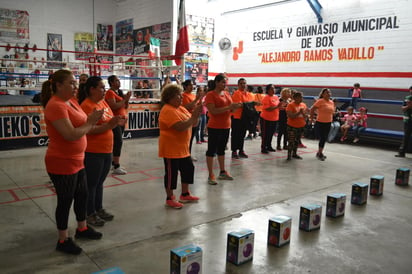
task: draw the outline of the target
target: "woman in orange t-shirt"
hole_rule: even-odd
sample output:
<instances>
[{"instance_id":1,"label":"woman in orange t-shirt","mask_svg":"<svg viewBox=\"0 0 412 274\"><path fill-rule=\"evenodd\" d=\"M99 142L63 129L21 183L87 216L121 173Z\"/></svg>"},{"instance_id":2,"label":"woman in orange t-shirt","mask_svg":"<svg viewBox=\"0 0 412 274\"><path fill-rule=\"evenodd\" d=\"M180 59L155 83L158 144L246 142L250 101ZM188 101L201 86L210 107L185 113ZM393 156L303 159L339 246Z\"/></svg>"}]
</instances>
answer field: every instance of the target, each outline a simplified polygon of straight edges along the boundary
<instances>
[{"instance_id":1,"label":"woman in orange t-shirt","mask_svg":"<svg viewBox=\"0 0 412 274\"><path fill-rule=\"evenodd\" d=\"M161 100L164 105L161 109L159 116L159 127L160 131L159 140L159 156L164 159L165 172L164 179L164 185L167 197L166 200L166 206L179 209L183 207L182 203L191 202L195 202L199 200L197 196L192 196L189 190L189 184L193 184L194 180L194 166L190 156L189 145L192 127L198 123L202 105L200 104L194 107L192 113L182 106L182 88L177 85L171 84L164 87L161 97ZM181 175L182 189L179 201L176 201L172 191L177 188L177 179L179 171Z\"/></svg>"},{"instance_id":2,"label":"woman in orange t-shirt","mask_svg":"<svg viewBox=\"0 0 412 274\"><path fill-rule=\"evenodd\" d=\"M76 238L100 239L103 235L86 224L87 188L86 175L84 167L84 154L87 144L86 135L103 115L103 111L94 110L89 116L86 115L77 102L74 97L76 90L76 81L72 72L65 70L59 70L53 74L51 81L51 86L43 86L41 95L47 132L49 139L49 143L45 157L45 162L47 171L54 186L57 196L57 206L55 214L58 233L58 241L56 246L56 250L66 253L73 254L80 254L82 250L69 236L68 229L68 219L71 206L74 200L74 209L77 221Z\"/></svg>"},{"instance_id":3,"label":"woman in orange t-shirt","mask_svg":"<svg viewBox=\"0 0 412 274\"><path fill-rule=\"evenodd\" d=\"M327 158L323 153L324 148L330 129L333 118L334 110L335 112L335 107L334 103L331 99L331 91L327 88L325 88L320 91L319 98L314 104L311 108L310 115L310 122L312 123L315 112L317 112L317 118L315 127L319 133L319 138L318 151L316 156L319 160L323 161Z\"/></svg>"},{"instance_id":4,"label":"woman in orange t-shirt","mask_svg":"<svg viewBox=\"0 0 412 274\"><path fill-rule=\"evenodd\" d=\"M272 142L273 136L276 130L276 125L279 118L279 100L278 96L274 95L275 91L274 86L270 84L266 86L266 91L267 95L263 98L262 103L262 111L260 115L261 119L260 118L261 128L261 152L265 154L276 151L272 146Z\"/></svg>"},{"instance_id":5,"label":"woman in orange t-shirt","mask_svg":"<svg viewBox=\"0 0 412 274\"><path fill-rule=\"evenodd\" d=\"M108 82L111 88L106 92L105 99L115 115L120 115L125 118L124 122L126 122L127 109L129 104L129 100L131 96L131 92L130 91L125 94L120 90L120 81L117 76L113 75L108 77ZM113 133L114 140L113 145L113 160L112 164L114 169L113 170L113 174L118 175L123 175L128 173L124 168L120 166L120 160L121 152L123 141L123 135L125 128L125 123L121 124L112 129Z\"/></svg>"},{"instance_id":6,"label":"woman in orange t-shirt","mask_svg":"<svg viewBox=\"0 0 412 274\"><path fill-rule=\"evenodd\" d=\"M293 101L288 104L286 108L287 120L287 125L288 147L288 155L287 160L291 160L292 158L299 159L303 158L297 154L297 150L300 138L303 132L304 128L306 124L306 118L308 110L306 104L301 101L303 97L301 92L295 92L293 95Z\"/></svg>"},{"instance_id":7,"label":"woman in orange t-shirt","mask_svg":"<svg viewBox=\"0 0 412 274\"><path fill-rule=\"evenodd\" d=\"M208 183L215 186L217 183L214 173L213 168L214 157L217 155L218 162L220 169L219 179L224 180L233 180L233 177L226 171L224 159L226 146L228 141L231 125L231 120L230 118L231 112L241 107L242 103L232 103L232 99L229 93L225 91L226 85L226 77L222 74L218 74L215 78L213 82L209 82L210 86L208 88L209 90L206 95L204 104L205 104L208 110L209 121L207 126L208 130L208 148L206 152L207 167L209 172Z\"/></svg>"},{"instance_id":8,"label":"woman in orange t-shirt","mask_svg":"<svg viewBox=\"0 0 412 274\"><path fill-rule=\"evenodd\" d=\"M96 226L103 226L106 221L110 221L115 217L103 208L103 184L110 170L112 160L113 140L113 134L112 129L123 122L124 118L120 115L114 116L112 110L104 99L105 93L105 85L100 77L93 76L88 78L85 84L80 85L78 98L82 108L86 114L92 113L94 109L101 110L104 112L102 117L94 127L87 133L87 145L85 155L85 168L87 177L88 191L87 218L87 223Z\"/></svg>"}]
</instances>

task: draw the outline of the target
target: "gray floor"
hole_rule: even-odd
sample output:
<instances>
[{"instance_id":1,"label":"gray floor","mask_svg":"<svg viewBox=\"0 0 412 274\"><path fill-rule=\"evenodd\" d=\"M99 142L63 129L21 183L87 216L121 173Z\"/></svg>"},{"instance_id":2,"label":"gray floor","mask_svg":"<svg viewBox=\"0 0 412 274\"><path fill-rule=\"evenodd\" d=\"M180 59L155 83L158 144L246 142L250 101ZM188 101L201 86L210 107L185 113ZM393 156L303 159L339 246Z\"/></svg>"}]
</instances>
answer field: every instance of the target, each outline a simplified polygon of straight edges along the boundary
<instances>
[{"instance_id":1,"label":"gray floor","mask_svg":"<svg viewBox=\"0 0 412 274\"><path fill-rule=\"evenodd\" d=\"M411 154L406 159L394 158L395 151L349 144L327 144L325 153L328 157L324 163L315 159L316 141L304 140L308 148L299 150L304 160L285 161L286 152L282 151L266 155L260 154L259 140L246 141L246 150L250 155L249 159L233 160L227 155L227 165L235 180L213 186L206 184L207 172L203 154L207 144L193 144L194 155L200 160L196 164L195 183L191 191L202 198L199 203L187 205L180 211L163 207L165 196L162 183L163 163L157 156L157 138L145 138L125 141L122 160L129 173L123 176L110 176L105 183L105 207L115 215L115 219L99 230L105 235L100 241L77 241L84 251L80 256L63 255L54 250L57 237L54 218L56 200L44 169L43 159L46 148L38 148L0 152L0 273L90 273L118 266L124 273L169 273L170 249L192 243L203 248L203 273L409 273L412 266L411 254L412 222L412 188L395 186L394 181L396 168L412 166ZM225 261L227 233L242 228L255 230L254 260L241 266L235 266ZM279 214L292 216L291 244L280 248L266 246L268 219ZM368 183L372 175L385 175L384 195L380 197L369 196L367 204L363 206L350 205L351 185L356 182ZM300 231L298 227L300 206L306 203L317 203L323 206L320 230L311 232ZM327 193L347 193L346 215L342 218L334 219L325 217L325 205ZM72 213L70 218L70 230L74 233L75 221Z\"/></svg>"}]
</instances>

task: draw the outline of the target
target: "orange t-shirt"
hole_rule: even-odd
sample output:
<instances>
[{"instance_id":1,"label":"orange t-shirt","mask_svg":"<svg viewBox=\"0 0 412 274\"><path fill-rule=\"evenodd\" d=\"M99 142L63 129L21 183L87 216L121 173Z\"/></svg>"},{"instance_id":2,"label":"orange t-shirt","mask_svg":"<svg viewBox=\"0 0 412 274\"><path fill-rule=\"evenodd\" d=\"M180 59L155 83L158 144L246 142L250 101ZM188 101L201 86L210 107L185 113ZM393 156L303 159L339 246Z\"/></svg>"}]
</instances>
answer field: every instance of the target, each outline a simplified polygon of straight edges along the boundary
<instances>
[{"instance_id":1,"label":"orange t-shirt","mask_svg":"<svg viewBox=\"0 0 412 274\"><path fill-rule=\"evenodd\" d=\"M259 103L262 103L263 97L264 99L264 94L258 93L256 93L255 96L255 101ZM262 105L256 105L255 107L256 111L261 112L262 110Z\"/></svg>"},{"instance_id":2,"label":"orange t-shirt","mask_svg":"<svg viewBox=\"0 0 412 274\"><path fill-rule=\"evenodd\" d=\"M72 141L65 140L63 136L56 130L52 123L58 120L65 119L69 119L75 128L79 127L87 122L87 116L76 101L71 99L68 104L57 96L52 96L44 109L44 114L49 142L45 158L46 169L49 173L61 175L69 175L74 174L84 168L84 154L87 144L86 136L82 136L78 140Z\"/></svg>"},{"instance_id":3,"label":"orange t-shirt","mask_svg":"<svg viewBox=\"0 0 412 274\"><path fill-rule=\"evenodd\" d=\"M106 92L105 98L106 102L108 99L112 99L114 98L116 102L122 101L124 99L120 96L114 91L110 89ZM118 109L114 110L112 110L114 114L114 115L118 115L126 117L127 113L127 111L125 107L123 106Z\"/></svg>"},{"instance_id":4,"label":"orange t-shirt","mask_svg":"<svg viewBox=\"0 0 412 274\"><path fill-rule=\"evenodd\" d=\"M162 108L159 115L159 124L160 134L158 144L159 151L157 156L164 158L184 158L190 156L189 147L189 143L191 136L192 132L191 128L184 131L179 131L175 130L172 126L179 122L188 120L191 116L190 112L183 106L175 107L169 104L165 104Z\"/></svg>"},{"instance_id":5,"label":"orange t-shirt","mask_svg":"<svg viewBox=\"0 0 412 274\"><path fill-rule=\"evenodd\" d=\"M298 117L292 118L288 117L287 120L287 125L288 125L295 128L301 128L305 126L306 124L306 120L304 115L299 115ZM298 104L296 104L293 100L292 102L288 104L286 108L286 112L289 112L296 113L300 111L300 109L305 109L307 108L306 104L302 102Z\"/></svg>"},{"instance_id":6,"label":"orange t-shirt","mask_svg":"<svg viewBox=\"0 0 412 274\"><path fill-rule=\"evenodd\" d=\"M184 106L192 102L196 99L196 95L192 93L183 92L182 95L182 105ZM191 112L194 110L188 110Z\"/></svg>"},{"instance_id":7,"label":"orange t-shirt","mask_svg":"<svg viewBox=\"0 0 412 274\"><path fill-rule=\"evenodd\" d=\"M230 117L232 111L228 110L218 114L213 114L209 111L208 113L209 119L207 127L217 129L227 129L231 127L231 122ZM216 108L220 108L228 106L232 104L232 98L228 92L224 91L220 94L218 94L214 91L210 91L206 94L204 103L208 108L208 105L213 104Z\"/></svg>"},{"instance_id":8,"label":"orange t-shirt","mask_svg":"<svg viewBox=\"0 0 412 274\"><path fill-rule=\"evenodd\" d=\"M335 111L335 106L332 100L328 100L328 101L322 98L320 98L315 102L313 106L318 108L317 109L317 120L318 122L327 123L332 122L333 118L333 115Z\"/></svg>"},{"instance_id":9,"label":"orange t-shirt","mask_svg":"<svg viewBox=\"0 0 412 274\"><path fill-rule=\"evenodd\" d=\"M273 96L267 95L263 98L262 103L262 111L260 115L262 118L268 121L278 121L279 119L279 108L270 111L264 109L271 107L278 106L279 102L279 100L278 96L274 95Z\"/></svg>"},{"instance_id":10,"label":"orange t-shirt","mask_svg":"<svg viewBox=\"0 0 412 274\"><path fill-rule=\"evenodd\" d=\"M87 134L87 145L86 152L97 153L112 153L113 147L113 133L111 129L99 134ZM92 113L94 109L99 110L104 110L104 113L102 117L98 122L97 125L108 123L113 117L113 113L106 101L102 100L96 103L91 100L87 98L82 102L81 106L85 113L88 114Z\"/></svg>"},{"instance_id":11,"label":"orange t-shirt","mask_svg":"<svg viewBox=\"0 0 412 274\"><path fill-rule=\"evenodd\" d=\"M255 101L255 96L251 92L237 90L233 93L232 98L233 103L240 103L251 102ZM240 108L239 108L232 114L233 118L237 119L241 119L242 111L243 111L243 107L242 107Z\"/></svg>"}]
</instances>

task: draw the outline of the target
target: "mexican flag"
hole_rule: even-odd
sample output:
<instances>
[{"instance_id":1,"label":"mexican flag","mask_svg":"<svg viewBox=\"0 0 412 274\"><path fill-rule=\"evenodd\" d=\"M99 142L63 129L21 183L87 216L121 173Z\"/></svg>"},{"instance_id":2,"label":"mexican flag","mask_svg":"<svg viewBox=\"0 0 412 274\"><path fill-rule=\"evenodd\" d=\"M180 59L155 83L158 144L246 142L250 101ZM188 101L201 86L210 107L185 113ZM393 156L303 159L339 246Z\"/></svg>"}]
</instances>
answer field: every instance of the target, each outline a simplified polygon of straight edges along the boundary
<instances>
[{"instance_id":1,"label":"mexican flag","mask_svg":"<svg viewBox=\"0 0 412 274\"><path fill-rule=\"evenodd\" d=\"M189 47L188 30L186 23L185 5L185 1L184 0L180 0L179 14L178 21L178 34L176 43L175 56L175 61L176 65L181 65L181 58L184 54L185 53L189 51Z\"/></svg>"},{"instance_id":2,"label":"mexican flag","mask_svg":"<svg viewBox=\"0 0 412 274\"><path fill-rule=\"evenodd\" d=\"M148 54L149 52L149 56L152 60L153 59L157 57L160 57L160 39L156 38L150 37L150 48Z\"/></svg>"}]
</instances>

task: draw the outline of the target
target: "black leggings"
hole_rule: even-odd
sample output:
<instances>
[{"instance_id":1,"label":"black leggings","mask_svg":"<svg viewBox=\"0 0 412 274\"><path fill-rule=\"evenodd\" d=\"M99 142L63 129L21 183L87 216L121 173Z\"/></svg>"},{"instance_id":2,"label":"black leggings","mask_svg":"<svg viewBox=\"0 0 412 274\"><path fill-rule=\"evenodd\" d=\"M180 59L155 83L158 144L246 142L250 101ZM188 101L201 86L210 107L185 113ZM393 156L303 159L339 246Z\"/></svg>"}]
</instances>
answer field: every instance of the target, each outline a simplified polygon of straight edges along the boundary
<instances>
[{"instance_id":1,"label":"black leggings","mask_svg":"<svg viewBox=\"0 0 412 274\"><path fill-rule=\"evenodd\" d=\"M85 168L87 176L88 193L87 216L88 216L103 208L103 184L110 170L112 159L112 153L93 153L85 152Z\"/></svg>"},{"instance_id":2,"label":"black leggings","mask_svg":"<svg viewBox=\"0 0 412 274\"><path fill-rule=\"evenodd\" d=\"M238 150L240 151L238 152L243 152L244 148L244 140L246 133L247 128L243 121L240 119L236 119L232 118L231 133L231 149L234 153Z\"/></svg>"},{"instance_id":3,"label":"black leggings","mask_svg":"<svg viewBox=\"0 0 412 274\"><path fill-rule=\"evenodd\" d=\"M272 141L274 133L275 133L277 121L271 121L260 118L261 128L261 149L262 151L273 148L272 147Z\"/></svg>"},{"instance_id":4,"label":"black leggings","mask_svg":"<svg viewBox=\"0 0 412 274\"><path fill-rule=\"evenodd\" d=\"M87 197L88 193L87 186L86 173L84 168L77 173L69 175L63 175L49 174L49 176L54 185L56 191L57 197L57 205L55 213L56 223L58 230L66 230L68 227L68 221L70 209L74 199L74 211L76 216L76 220L80 222L86 220L86 211Z\"/></svg>"},{"instance_id":5,"label":"black leggings","mask_svg":"<svg viewBox=\"0 0 412 274\"><path fill-rule=\"evenodd\" d=\"M116 127L112 129L113 133L114 140L113 147L113 156L116 157L120 157L121 153L122 146L123 142L123 135L125 128L124 126L116 126Z\"/></svg>"},{"instance_id":6,"label":"black leggings","mask_svg":"<svg viewBox=\"0 0 412 274\"><path fill-rule=\"evenodd\" d=\"M319 148L324 148L331 126L331 122L325 123L316 121L315 128L317 128L319 137Z\"/></svg>"}]
</instances>

